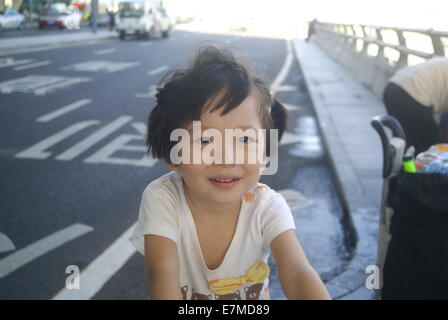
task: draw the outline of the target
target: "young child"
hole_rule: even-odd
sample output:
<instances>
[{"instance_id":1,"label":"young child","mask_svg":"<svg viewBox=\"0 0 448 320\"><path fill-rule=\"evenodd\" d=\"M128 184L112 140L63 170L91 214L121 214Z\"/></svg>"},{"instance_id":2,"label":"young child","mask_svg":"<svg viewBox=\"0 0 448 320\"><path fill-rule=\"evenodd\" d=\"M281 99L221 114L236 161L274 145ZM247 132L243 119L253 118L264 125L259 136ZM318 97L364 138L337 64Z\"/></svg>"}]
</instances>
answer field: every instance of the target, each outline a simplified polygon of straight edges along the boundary
<instances>
[{"instance_id":1,"label":"young child","mask_svg":"<svg viewBox=\"0 0 448 320\"><path fill-rule=\"evenodd\" d=\"M269 269L267 262L272 249L283 290L288 299L330 299L329 295L318 275L309 263L296 236L294 222L291 211L283 197L267 186L258 182L265 162L235 161L231 152L218 150L213 151L214 163L186 161L175 165L171 151L178 141L171 141L170 136L174 129L192 130L194 120L201 121L203 131L199 132L200 138L184 141L194 151L195 145L202 152L220 133L223 137L226 129L277 129L279 140L287 127L287 113L285 108L271 97L268 85L245 64L238 61L230 50L208 45L199 49L190 64L164 77L156 95L157 103L148 118L147 141L148 152L155 158L164 158L172 171L151 182L143 192L137 225L130 240L144 256L150 287L150 299L269 299L268 281ZM231 144L248 153L250 143L260 143L256 135L236 135L237 141L224 141L225 146ZM270 134L262 135L261 143L270 155ZM215 128L215 135L206 134L206 128Z\"/></svg>"}]
</instances>

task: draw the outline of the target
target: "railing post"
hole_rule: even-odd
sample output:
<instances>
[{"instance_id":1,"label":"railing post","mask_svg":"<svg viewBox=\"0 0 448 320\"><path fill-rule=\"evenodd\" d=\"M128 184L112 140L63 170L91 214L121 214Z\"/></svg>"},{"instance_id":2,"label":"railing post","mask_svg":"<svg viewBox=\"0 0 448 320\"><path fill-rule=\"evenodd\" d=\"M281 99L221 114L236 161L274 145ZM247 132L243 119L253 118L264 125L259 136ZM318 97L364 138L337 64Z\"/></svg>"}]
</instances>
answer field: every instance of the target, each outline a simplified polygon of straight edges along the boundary
<instances>
[{"instance_id":1,"label":"railing post","mask_svg":"<svg viewBox=\"0 0 448 320\"><path fill-rule=\"evenodd\" d=\"M399 53L399 59L397 63L398 66L399 64L399 67L403 67L408 65L408 54L405 52L400 50ZM406 40L404 36L402 31L394 28L393 30L396 32L399 42L399 45L403 47L406 47Z\"/></svg>"},{"instance_id":2,"label":"railing post","mask_svg":"<svg viewBox=\"0 0 448 320\"><path fill-rule=\"evenodd\" d=\"M434 55L443 56L445 55L443 43L442 44L441 37L438 35L434 34L432 29L428 31L428 33L431 38L434 51Z\"/></svg>"}]
</instances>

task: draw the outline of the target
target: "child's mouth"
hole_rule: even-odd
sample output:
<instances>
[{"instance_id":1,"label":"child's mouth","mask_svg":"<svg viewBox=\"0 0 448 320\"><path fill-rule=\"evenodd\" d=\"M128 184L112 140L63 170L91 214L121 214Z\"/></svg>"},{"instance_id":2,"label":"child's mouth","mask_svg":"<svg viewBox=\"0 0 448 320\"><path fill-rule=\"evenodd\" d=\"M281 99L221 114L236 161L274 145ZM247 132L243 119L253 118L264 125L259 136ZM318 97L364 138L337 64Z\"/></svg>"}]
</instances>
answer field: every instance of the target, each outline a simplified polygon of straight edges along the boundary
<instances>
[{"instance_id":1,"label":"child's mouth","mask_svg":"<svg viewBox=\"0 0 448 320\"><path fill-rule=\"evenodd\" d=\"M217 187L222 188L231 188L235 186L239 181L242 178L226 178L228 179L221 178L223 179L217 178L212 178L208 179Z\"/></svg>"}]
</instances>

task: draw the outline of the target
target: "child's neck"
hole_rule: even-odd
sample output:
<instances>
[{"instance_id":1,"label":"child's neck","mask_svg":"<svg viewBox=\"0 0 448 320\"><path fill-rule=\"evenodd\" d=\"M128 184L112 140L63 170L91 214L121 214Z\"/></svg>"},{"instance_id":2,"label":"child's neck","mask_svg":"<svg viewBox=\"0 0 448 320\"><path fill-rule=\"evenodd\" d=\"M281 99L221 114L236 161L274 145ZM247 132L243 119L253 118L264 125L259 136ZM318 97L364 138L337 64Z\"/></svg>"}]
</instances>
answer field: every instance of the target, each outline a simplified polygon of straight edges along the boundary
<instances>
[{"instance_id":1,"label":"child's neck","mask_svg":"<svg viewBox=\"0 0 448 320\"><path fill-rule=\"evenodd\" d=\"M193 214L198 217L209 218L222 218L239 214L242 205L242 201L230 203L225 205L220 204L204 203L198 200L192 198L189 193L184 184L184 191L185 197L190 208Z\"/></svg>"}]
</instances>

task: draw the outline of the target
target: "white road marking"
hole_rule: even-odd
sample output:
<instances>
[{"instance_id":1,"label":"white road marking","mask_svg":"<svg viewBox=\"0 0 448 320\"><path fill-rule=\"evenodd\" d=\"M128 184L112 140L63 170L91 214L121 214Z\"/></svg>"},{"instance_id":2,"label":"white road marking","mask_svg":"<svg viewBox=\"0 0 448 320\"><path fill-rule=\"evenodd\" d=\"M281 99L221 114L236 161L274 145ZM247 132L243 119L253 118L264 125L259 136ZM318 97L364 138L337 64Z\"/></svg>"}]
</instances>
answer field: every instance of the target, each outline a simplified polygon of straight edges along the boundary
<instances>
[{"instance_id":1,"label":"white road marking","mask_svg":"<svg viewBox=\"0 0 448 320\"><path fill-rule=\"evenodd\" d=\"M136 250L129 241L135 227L135 223L127 230L104 251L82 271L79 276L80 282L80 289L74 290L69 290L64 288L57 294L53 298L53 300L89 300L104 286L115 273L119 271L122 267L136 251Z\"/></svg>"},{"instance_id":2,"label":"white road marking","mask_svg":"<svg viewBox=\"0 0 448 320\"><path fill-rule=\"evenodd\" d=\"M83 106L92 102L92 100L88 99L83 99L69 105L63 107L57 110L40 117L35 121L40 122L47 122L63 115L69 112L77 109Z\"/></svg>"},{"instance_id":3,"label":"white road marking","mask_svg":"<svg viewBox=\"0 0 448 320\"><path fill-rule=\"evenodd\" d=\"M47 60L45 61L43 61L30 64L19 66L14 68L15 71L19 71L28 69L43 66L48 65L52 63L51 61Z\"/></svg>"},{"instance_id":4,"label":"white road marking","mask_svg":"<svg viewBox=\"0 0 448 320\"><path fill-rule=\"evenodd\" d=\"M131 62L111 61L95 60L91 60L93 61L88 61L75 64L61 68L63 70L71 70L85 72L109 72L111 73L124 70L128 68L136 66L140 64L139 62Z\"/></svg>"},{"instance_id":5,"label":"white road marking","mask_svg":"<svg viewBox=\"0 0 448 320\"><path fill-rule=\"evenodd\" d=\"M24 158L41 159L45 159L51 156L52 152L45 152L45 150L65 139L70 136L90 126L95 125L100 122L96 120L89 120L80 122L79 122L39 142L27 149L15 155L16 158Z\"/></svg>"},{"instance_id":6,"label":"white road marking","mask_svg":"<svg viewBox=\"0 0 448 320\"><path fill-rule=\"evenodd\" d=\"M15 247L13 243L8 236L3 233L0 232L0 253L3 252L11 251L15 250Z\"/></svg>"},{"instance_id":7,"label":"white road marking","mask_svg":"<svg viewBox=\"0 0 448 320\"><path fill-rule=\"evenodd\" d=\"M313 204L315 202L309 198L305 196L300 192L296 190L290 189L283 189L278 191L285 199L291 209L292 210L300 208L303 208Z\"/></svg>"},{"instance_id":8,"label":"white road marking","mask_svg":"<svg viewBox=\"0 0 448 320\"><path fill-rule=\"evenodd\" d=\"M136 92L135 97L140 98L154 98L156 93L156 90L157 86L155 85L150 85L149 88L149 92L147 93L137 93Z\"/></svg>"},{"instance_id":9,"label":"white road marking","mask_svg":"<svg viewBox=\"0 0 448 320\"><path fill-rule=\"evenodd\" d=\"M34 59L29 59L15 60L15 58L13 57L8 57L4 58L0 58L0 68L4 68L19 65L26 64L35 61Z\"/></svg>"},{"instance_id":10,"label":"white road marking","mask_svg":"<svg viewBox=\"0 0 448 320\"><path fill-rule=\"evenodd\" d=\"M75 78L71 77L53 76L41 75L31 75L23 77L6 81L0 83L0 93L7 93L19 92L28 93L33 93L37 95L42 95L52 91L55 89L65 87L78 83L89 81L91 80L91 78L81 77Z\"/></svg>"},{"instance_id":11,"label":"white road marking","mask_svg":"<svg viewBox=\"0 0 448 320\"><path fill-rule=\"evenodd\" d=\"M108 48L110 49L106 49L94 51L94 55L103 55L113 53L116 51L114 48Z\"/></svg>"},{"instance_id":12,"label":"white road marking","mask_svg":"<svg viewBox=\"0 0 448 320\"><path fill-rule=\"evenodd\" d=\"M298 111L301 109L298 106L290 104L282 103L285 108L289 111L291 112L292 111Z\"/></svg>"},{"instance_id":13,"label":"white road marking","mask_svg":"<svg viewBox=\"0 0 448 320\"><path fill-rule=\"evenodd\" d=\"M288 132L284 132L280 142L280 145L285 145L290 144L297 143L302 141L302 137L298 135Z\"/></svg>"},{"instance_id":14,"label":"white road marking","mask_svg":"<svg viewBox=\"0 0 448 320\"><path fill-rule=\"evenodd\" d=\"M152 42L145 42L147 43L143 43L142 42L141 47L145 47L149 46L153 44Z\"/></svg>"},{"instance_id":15,"label":"white road marking","mask_svg":"<svg viewBox=\"0 0 448 320\"><path fill-rule=\"evenodd\" d=\"M93 231L93 228L87 225L78 223L56 232L32 244L9 255L0 261L0 278L4 277L37 258L60 246L89 232Z\"/></svg>"},{"instance_id":16,"label":"white road marking","mask_svg":"<svg viewBox=\"0 0 448 320\"><path fill-rule=\"evenodd\" d=\"M76 144L56 157L54 159L61 160L71 160L80 154L88 149L95 144L109 135L123 126L127 123L132 120L132 116L121 116L112 122L89 136Z\"/></svg>"},{"instance_id":17,"label":"white road marking","mask_svg":"<svg viewBox=\"0 0 448 320\"><path fill-rule=\"evenodd\" d=\"M122 165L127 165L143 167L153 167L157 160L150 157L146 156L146 147L142 145L143 146L131 145L127 145L128 142L134 140L142 141L143 139L142 135L137 135L123 134L116 138L87 159L83 161L87 163L97 164L102 163ZM143 155L140 159L134 159L113 157L111 156L118 151L128 151L137 152Z\"/></svg>"},{"instance_id":18,"label":"white road marking","mask_svg":"<svg viewBox=\"0 0 448 320\"><path fill-rule=\"evenodd\" d=\"M166 65L162 65L164 66L161 66L157 68L153 69L148 72L148 75L153 76L164 71L168 69L168 66Z\"/></svg>"},{"instance_id":19,"label":"white road marking","mask_svg":"<svg viewBox=\"0 0 448 320\"><path fill-rule=\"evenodd\" d=\"M144 123L136 122L131 124L139 134L133 135L125 134L118 137L88 158L84 160L84 162L97 164L102 163L124 165L128 165L146 167L152 167L158 160L146 155L146 147L143 145L128 145L127 142L134 140L143 141L144 139L143 135L146 131L146 127ZM141 153L143 156L139 159L119 158L111 156L117 151L128 151Z\"/></svg>"},{"instance_id":20,"label":"white road marking","mask_svg":"<svg viewBox=\"0 0 448 320\"><path fill-rule=\"evenodd\" d=\"M277 88L277 92L285 92L298 91L298 88L296 86L288 85L282 85Z\"/></svg>"},{"instance_id":21,"label":"white road marking","mask_svg":"<svg viewBox=\"0 0 448 320\"><path fill-rule=\"evenodd\" d=\"M289 40L286 40L287 48L287 53L284 64L274 80L271 85L271 93L274 97L276 93L281 84L285 79L291 67L293 60L293 55L292 48L291 44Z\"/></svg>"}]
</instances>

